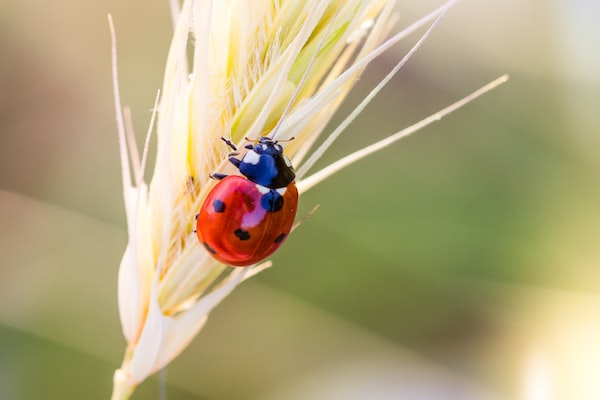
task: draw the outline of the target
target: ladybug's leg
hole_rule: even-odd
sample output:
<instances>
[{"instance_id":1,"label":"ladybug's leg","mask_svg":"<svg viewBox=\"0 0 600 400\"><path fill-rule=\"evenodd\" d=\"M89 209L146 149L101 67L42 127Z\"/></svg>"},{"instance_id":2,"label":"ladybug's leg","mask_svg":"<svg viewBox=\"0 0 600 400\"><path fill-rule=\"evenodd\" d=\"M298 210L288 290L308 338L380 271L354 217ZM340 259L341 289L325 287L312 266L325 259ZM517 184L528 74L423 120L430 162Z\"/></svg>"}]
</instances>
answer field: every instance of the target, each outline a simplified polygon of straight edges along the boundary
<instances>
[{"instance_id":1,"label":"ladybug's leg","mask_svg":"<svg viewBox=\"0 0 600 400\"><path fill-rule=\"evenodd\" d=\"M223 137L221 137L221 140L229 147L234 151L237 151L237 147L229 140Z\"/></svg>"},{"instance_id":2,"label":"ladybug's leg","mask_svg":"<svg viewBox=\"0 0 600 400\"><path fill-rule=\"evenodd\" d=\"M229 140L224 137L221 137L221 139L227 146L233 150L233 152L229 154L228 153L228 158L231 163L238 168L241 162L242 161L234 157L235 156L239 154L237 151L237 147ZM210 178L218 180L221 180L228 176L227 174L219 173L211 173Z\"/></svg>"},{"instance_id":3,"label":"ladybug's leg","mask_svg":"<svg viewBox=\"0 0 600 400\"><path fill-rule=\"evenodd\" d=\"M222 139L228 147L229 147L235 152L237 151L237 147L229 140L223 137L221 137L221 141Z\"/></svg>"},{"instance_id":4,"label":"ladybug's leg","mask_svg":"<svg viewBox=\"0 0 600 400\"><path fill-rule=\"evenodd\" d=\"M240 163L241 165L241 160L240 160L236 158L232 156L234 155L230 155L229 157L229 161L237 168L239 169Z\"/></svg>"},{"instance_id":5,"label":"ladybug's leg","mask_svg":"<svg viewBox=\"0 0 600 400\"><path fill-rule=\"evenodd\" d=\"M210 176L210 178L218 180L221 180L228 176L227 174L219 173L212 173Z\"/></svg>"},{"instance_id":6,"label":"ladybug's leg","mask_svg":"<svg viewBox=\"0 0 600 400\"><path fill-rule=\"evenodd\" d=\"M194 217L195 220L197 220L199 216L199 213L196 213ZM196 232L197 234L197 231L195 227L193 230L194 235Z\"/></svg>"},{"instance_id":7,"label":"ladybug's leg","mask_svg":"<svg viewBox=\"0 0 600 400\"><path fill-rule=\"evenodd\" d=\"M234 151L230 153L228 155L230 161L233 156L239 155L239 152L237 151L237 147L229 140L223 137L221 137L221 140L229 147ZM236 163L232 161L233 164L237 166L237 164Z\"/></svg>"}]
</instances>

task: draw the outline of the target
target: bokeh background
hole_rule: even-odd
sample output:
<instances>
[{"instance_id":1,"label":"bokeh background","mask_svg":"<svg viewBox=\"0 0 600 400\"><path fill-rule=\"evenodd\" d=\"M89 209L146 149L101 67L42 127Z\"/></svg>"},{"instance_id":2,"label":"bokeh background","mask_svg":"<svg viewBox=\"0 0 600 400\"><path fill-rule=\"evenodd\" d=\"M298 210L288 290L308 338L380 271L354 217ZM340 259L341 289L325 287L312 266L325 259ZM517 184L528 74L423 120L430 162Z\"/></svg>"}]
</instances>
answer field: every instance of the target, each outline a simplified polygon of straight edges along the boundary
<instances>
[{"instance_id":1,"label":"bokeh background","mask_svg":"<svg viewBox=\"0 0 600 400\"><path fill-rule=\"evenodd\" d=\"M512 76L507 84L423 131L341 172L302 197L303 213L320 203L319 211L300 228L274 258L275 266L242 286L217 309L194 343L165 370L142 385L133 399L524 399L600 399L600 24L600 3L592 0L464 0L458 3L424 46L325 157L320 166L417 121L505 72ZM126 238L110 71L110 40L106 14L112 13L117 28L122 99L133 109L133 120L141 142L161 78L172 29L167 0L138 1L11 0L0 3L0 399L108 399L113 370L119 366L124 348L117 312L116 275ZM339 114L344 116L417 40L415 35L369 68ZM405 26L442 2L399 0L400 24Z\"/></svg>"}]
</instances>

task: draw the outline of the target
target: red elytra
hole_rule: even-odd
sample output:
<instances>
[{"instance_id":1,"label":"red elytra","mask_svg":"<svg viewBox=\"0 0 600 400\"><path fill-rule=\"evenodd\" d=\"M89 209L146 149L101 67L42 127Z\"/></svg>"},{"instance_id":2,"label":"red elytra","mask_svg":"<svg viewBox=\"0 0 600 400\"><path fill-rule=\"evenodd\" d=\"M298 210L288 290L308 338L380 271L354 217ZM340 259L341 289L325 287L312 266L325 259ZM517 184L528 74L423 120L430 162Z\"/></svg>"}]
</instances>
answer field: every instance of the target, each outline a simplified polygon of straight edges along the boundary
<instances>
[{"instance_id":1,"label":"red elytra","mask_svg":"<svg viewBox=\"0 0 600 400\"><path fill-rule=\"evenodd\" d=\"M298 190L293 182L282 188L275 189L260 185L242 176L233 175L223 178L209 193L197 217L196 231L199 240L216 260L232 266L248 266L259 262L269 256L281 246L291 230L296 214L298 202Z\"/></svg>"}]
</instances>

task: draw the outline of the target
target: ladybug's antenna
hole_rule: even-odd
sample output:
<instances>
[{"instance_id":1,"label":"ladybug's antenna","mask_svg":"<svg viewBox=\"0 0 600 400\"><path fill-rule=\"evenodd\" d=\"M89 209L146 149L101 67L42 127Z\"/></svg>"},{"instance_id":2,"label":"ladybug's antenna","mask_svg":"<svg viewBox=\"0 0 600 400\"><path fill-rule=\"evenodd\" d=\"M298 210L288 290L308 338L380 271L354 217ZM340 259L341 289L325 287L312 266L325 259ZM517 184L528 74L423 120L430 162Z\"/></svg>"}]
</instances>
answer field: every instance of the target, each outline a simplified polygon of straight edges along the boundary
<instances>
[{"instance_id":1,"label":"ladybug's antenna","mask_svg":"<svg viewBox=\"0 0 600 400\"><path fill-rule=\"evenodd\" d=\"M287 139L275 140L275 143L284 143L289 142L295 140L295 137L291 137Z\"/></svg>"},{"instance_id":2,"label":"ladybug's antenna","mask_svg":"<svg viewBox=\"0 0 600 400\"><path fill-rule=\"evenodd\" d=\"M293 104L296 100L299 94L305 83L309 73L316 59L317 54L321 51L324 45L325 39L329 34L334 23L330 23L324 33L315 49L298 85L291 98L288 102L278 121L276 125L269 135L266 135L273 140L275 140L281 126L283 122L290 110ZM332 19L334 19L338 16L341 6L341 2L339 2L334 15Z\"/></svg>"}]
</instances>

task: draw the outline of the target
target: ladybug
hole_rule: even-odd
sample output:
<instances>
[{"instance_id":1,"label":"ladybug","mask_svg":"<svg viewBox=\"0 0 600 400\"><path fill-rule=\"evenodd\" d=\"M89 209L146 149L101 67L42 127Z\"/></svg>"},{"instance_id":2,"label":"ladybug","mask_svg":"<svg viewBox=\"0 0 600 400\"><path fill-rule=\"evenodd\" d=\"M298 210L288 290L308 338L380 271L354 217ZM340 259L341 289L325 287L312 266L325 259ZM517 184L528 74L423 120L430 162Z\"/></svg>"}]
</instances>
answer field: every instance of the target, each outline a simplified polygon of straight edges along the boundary
<instances>
[{"instance_id":1,"label":"ladybug","mask_svg":"<svg viewBox=\"0 0 600 400\"><path fill-rule=\"evenodd\" d=\"M283 148L277 141L267 137L261 137L256 143L244 146L247 151L241 159L236 158L237 148L227 139L221 138L234 152L229 155L229 160L239 171L242 176L215 173L210 176L219 181L207 196L197 216L196 231L199 241L214 258L223 263L233 266L246 266L254 264L268 257L282 245L291 230L296 215L298 202L298 193L295 183L295 172L291 162L283 153Z\"/></svg>"}]
</instances>

